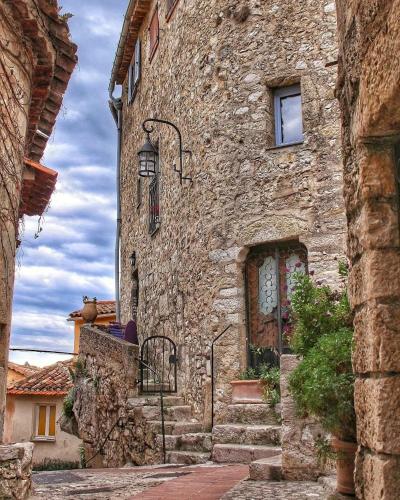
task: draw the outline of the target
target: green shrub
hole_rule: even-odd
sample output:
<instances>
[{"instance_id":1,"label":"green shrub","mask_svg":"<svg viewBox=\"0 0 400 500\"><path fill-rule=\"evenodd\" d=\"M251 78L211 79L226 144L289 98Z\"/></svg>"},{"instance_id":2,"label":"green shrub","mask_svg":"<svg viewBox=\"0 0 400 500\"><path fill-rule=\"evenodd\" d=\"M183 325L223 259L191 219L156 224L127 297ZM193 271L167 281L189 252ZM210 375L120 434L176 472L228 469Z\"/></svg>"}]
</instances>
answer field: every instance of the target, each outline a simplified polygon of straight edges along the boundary
<instances>
[{"instance_id":1,"label":"green shrub","mask_svg":"<svg viewBox=\"0 0 400 500\"><path fill-rule=\"evenodd\" d=\"M41 463L33 466L33 471L48 471L67 470L76 469L80 468L80 463L77 461L65 461L57 459L44 459Z\"/></svg>"},{"instance_id":2,"label":"green shrub","mask_svg":"<svg viewBox=\"0 0 400 500\"><path fill-rule=\"evenodd\" d=\"M259 374L255 368L247 368L245 371L241 372L239 376L239 380L255 380L259 379Z\"/></svg>"},{"instance_id":3,"label":"green shrub","mask_svg":"<svg viewBox=\"0 0 400 500\"><path fill-rule=\"evenodd\" d=\"M63 402L63 414L68 418L72 418L73 416L73 408L75 397L75 388L71 388L68 393Z\"/></svg>"},{"instance_id":4,"label":"green shrub","mask_svg":"<svg viewBox=\"0 0 400 500\"><path fill-rule=\"evenodd\" d=\"M317 342L319 338L343 327L347 327L352 328L352 317L346 289L342 290L341 292L333 291L327 286L316 286L312 280L308 275L296 274L296 288L291 299L291 319L294 325L293 334L290 343L292 350L297 354L304 356Z\"/></svg>"},{"instance_id":5,"label":"green shrub","mask_svg":"<svg viewBox=\"0 0 400 500\"><path fill-rule=\"evenodd\" d=\"M328 333L321 337L291 374L289 378L289 386L295 400L298 411L303 415L311 415L317 417L326 431L330 432L342 440L355 441L354 379L351 363L352 338L353 332L347 327L342 329Z\"/></svg>"},{"instance_id":6,"label":"green shrub","mask_svg":"<svg viewBox=\"0 0 400 500\"><path fill-rule=\"evenodd\" d=\"M277 367L272 367L265 364L260 366L260 379L263 383L263 392L264 400L268 403L274 406L280 402L280 369Z\"/></svg>"}]
</instances>

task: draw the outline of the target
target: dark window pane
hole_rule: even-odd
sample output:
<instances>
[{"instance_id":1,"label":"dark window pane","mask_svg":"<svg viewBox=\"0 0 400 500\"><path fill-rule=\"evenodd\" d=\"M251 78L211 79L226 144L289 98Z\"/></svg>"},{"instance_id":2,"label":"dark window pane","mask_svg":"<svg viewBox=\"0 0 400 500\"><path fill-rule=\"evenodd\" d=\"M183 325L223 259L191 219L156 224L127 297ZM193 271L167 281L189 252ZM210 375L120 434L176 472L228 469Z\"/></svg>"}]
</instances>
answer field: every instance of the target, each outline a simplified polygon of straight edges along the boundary
<instances>
[{"instance_id":1,"label":"dark window pane","mask_svg":"<svg viewBox=\"0 0 400 500\"><path fill-rule=\"evenodd\" d=\"M300 94L280 98L281 108L281 119L282 139L282 143L298 142L303 140L302 112L301 101L301 95Z\"/></svg>"}]
</instances>

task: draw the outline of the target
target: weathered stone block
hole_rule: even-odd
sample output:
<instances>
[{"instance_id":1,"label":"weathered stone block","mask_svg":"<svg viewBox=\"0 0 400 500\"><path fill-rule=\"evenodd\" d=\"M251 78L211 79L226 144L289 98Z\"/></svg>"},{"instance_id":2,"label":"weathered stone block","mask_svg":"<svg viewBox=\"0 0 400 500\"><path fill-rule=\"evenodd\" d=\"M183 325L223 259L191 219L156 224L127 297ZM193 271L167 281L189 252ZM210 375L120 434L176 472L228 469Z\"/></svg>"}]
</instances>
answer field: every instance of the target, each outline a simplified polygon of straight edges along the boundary
<instances>
[{"instance_id":1,"label":"weathered stone block","mask_svg":"<svg viewBox=\"0 0 400 500\"><path fill-rule=\"evenodd\" d=\"M400 489L400 459L398 456L382 455L375 455L371 454L366 450L361 448L356 458L356 469L355 474L357 498L364 500L398 500Z\"/></svg>"},{"instance_id":2,"label":"weathered stone block","mask_svg":"<svg viewBox=\"0 0 400 500\"><path fill-rule=\"evenodd\" d=\"M395 376L386 376L379 378L357 379L355 386L355 405L357 416L357 428L358 442L377 453L400 454L400 413L399 409L400 395L400 375Z\"/></svg>"},{"instance_id":3,"label":"weathered stone block","mask_svg":"<svg viewBox=\"0 0 400 500\"><path fill-rule=\"evenodd\" d=\"M367 303L360 309L356 312L354 321L355 331L354 337L355 343L353 358L353 366L356 373L364 373L380 371L395 371L400 372L400 310L396 303L379 303L375 300Z\"/></svg>"}]
</instances>

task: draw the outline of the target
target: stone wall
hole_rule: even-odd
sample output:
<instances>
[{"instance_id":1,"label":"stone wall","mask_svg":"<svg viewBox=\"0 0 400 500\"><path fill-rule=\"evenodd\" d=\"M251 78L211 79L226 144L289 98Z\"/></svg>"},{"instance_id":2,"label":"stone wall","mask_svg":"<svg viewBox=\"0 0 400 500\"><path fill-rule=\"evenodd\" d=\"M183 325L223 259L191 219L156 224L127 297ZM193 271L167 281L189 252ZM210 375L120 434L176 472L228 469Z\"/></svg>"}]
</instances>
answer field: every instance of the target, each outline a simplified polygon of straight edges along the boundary
<instances>
[{"instance_id":1,"label":"stone wall","mask_svg":"<svg viewBox=\"0 0 400 500\"><path fill-rule=\"evenodd\" d=\"M356 373L355 396L359 448L356 463L357 497L367 500L385 499L392 500L399 498L400 486L400 326L399 322L400 284L399 193L399 151L396 147L400 137L400 95L399 91L400 73L398 58L400 47L400 2L396 0L381 2L367 0L348 2L337 0L340 42L338 93L342 113L345 195L348 224L348 251L352 266L350 278L350 298L355 314L355 345L353 364Z\"/></svg>"},{"instance_id":2,"label":"stone wall","mask_svg":"<svg viewBox=\"0 0 400 500\"><path fill-rule=\"evenodd\" d=\"M159 4L160 34L159 46L151 62L148 57L148 23L155 1L140 29L143 50L141 79L134 102L128 106L125 81L123 96L122 185L122 320L127 321L132 315L132 279L130 255L136 251L139 282L138 325L141 338L154 334L169 335L179 345L179 390L201 419L209 395L208 360L211 340L229 324L234 325L216 347L216 420L222 419L225 406L230 400L230 383L246 366L246 310L244 265L250 246L286 240L299 240L307 247L309 264L318 279L334 284L337 278L337 259L343 255L344 210L343 206L338 107L334 94L336 78L336 24L334 3L326 0L274 1L180 0L170 20L165 19L166 1ZM173 131L165 126L157 126L152 138L158 141L160 156L160 229L151 237L148 232L148 181L141 178L142 200L138 198L137 152L146 140L141 125L144 119L155 116L173 121L182 131L185 149L192 149L193 157L185 156L185 173L192 176L194 183L181 186L172 166L177 155L177 141ZM301 82L305 142L277 149L273 141L272 88Z\"/></svg>"},{"instance_id":3,"label":"stone wall","mask_svg":"<svg viewBox=\"0 0 400 500\"><path fill-rule=\"evenodd\" d=\"M282 428L282 473L285 480L315 480L320 476L326 472L326 468L322 466L318 458L318 451L316 447L316 441L320 438L325 438L325 433L320 425L310 418L302 418L297 415L296 410L295 403L288 389L288 378L291 372L295 369L299 362L298 358L294 355L281 355L281 406Z\"/></svg>"},{"instance_id":4,"label":"stone wall","mask_svg":"<svg viewBox=\"0 0 400 500\"><path fill-rule=\"evenodd\" d=\"M0 445L0 498L5 499L11 499L22 500L28 497L31 490L32 455L34 446L33 443L19 443L10 445Z\"/></svg>"},{"instance_id":5,"label":"stone wall","mask_svg":"<svg viewBox=\"0 0 400 500\"><path fill-rule=\"evenodd\" d=\"M81 331L79 356L76 370L75 399L73 410L77 424L77 433L83 441L86 460L89 467L119 467L129 463L140 465L156 461L155 436L146 426L146 421L140 407L130 407L129 400L137 395L138 361L138 347L107 334L98 327L82 326ZM67 430L65 424L62 429ZM96 453L96 457L91 459Z\"/></svg>"}]
</instances>

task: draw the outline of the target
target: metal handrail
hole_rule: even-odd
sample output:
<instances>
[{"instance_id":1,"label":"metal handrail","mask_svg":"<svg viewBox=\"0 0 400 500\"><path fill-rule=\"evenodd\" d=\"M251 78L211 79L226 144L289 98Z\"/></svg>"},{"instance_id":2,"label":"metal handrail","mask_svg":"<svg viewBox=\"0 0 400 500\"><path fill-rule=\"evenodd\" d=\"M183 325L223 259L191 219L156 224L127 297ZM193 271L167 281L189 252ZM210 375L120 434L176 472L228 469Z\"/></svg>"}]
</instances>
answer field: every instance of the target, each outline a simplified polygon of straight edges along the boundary
<instances>
[{"instance_id":1,"label":"metal handrail","mask_svg":"<svg viewBox=\"0 0 400 500\"><path fill-rule=\"evenodd\" d=\"M158 383L160 388L160 401L161 423L162 441L163 451L163 463L166 464L166 454L165 431L165 424L164 413L163 390L163 384L156 371L146 363L137 357L136 360L140 362L144 367L148 369L154 374L155 378L155 383Z\"/></svg>"},{"instance_id":2,"label":"metal handrail","mask_svg":"<svg viewBox=\"0 0 400 500\"><path fill-rule=\"evenodd\" d=\"M214 378L214 345L227 331L229 329L233 326L230 323L218 336L214 338L211 344L211 398L211 428L213 427L214 423L214 383L215 385Z\"/></svg>"}]
</instances>

